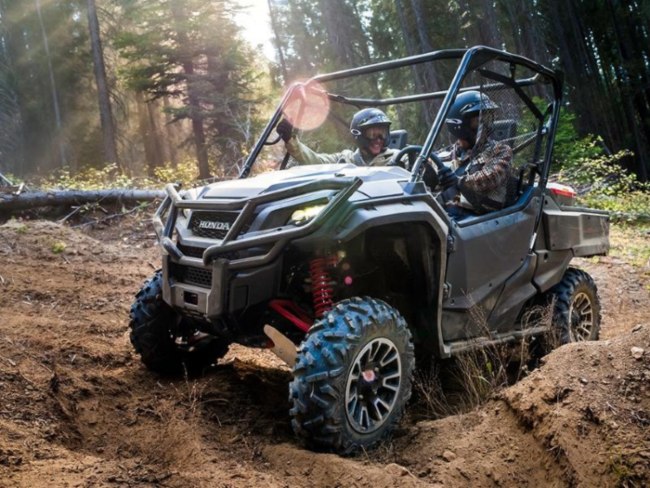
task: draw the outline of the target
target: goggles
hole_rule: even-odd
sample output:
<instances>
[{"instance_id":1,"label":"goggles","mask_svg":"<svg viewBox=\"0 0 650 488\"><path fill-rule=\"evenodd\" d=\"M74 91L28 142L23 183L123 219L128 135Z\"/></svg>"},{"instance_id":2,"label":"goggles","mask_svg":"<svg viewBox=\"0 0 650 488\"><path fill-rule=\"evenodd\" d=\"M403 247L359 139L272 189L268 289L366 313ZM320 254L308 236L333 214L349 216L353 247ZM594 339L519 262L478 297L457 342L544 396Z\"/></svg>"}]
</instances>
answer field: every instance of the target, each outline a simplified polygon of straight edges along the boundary
<instances>
[{"instance_id":1,"label":"goggles","mask_svg":"<svg viewBox=\"0 0 650 488\"><path fill-rule=\"evenodd\" d=\"M386 141L388 138L388 132L389 134L388 128L382 128L372 127L363 131L363 136L369 141L376 141L374 140Z\"/></svg>"}]
</instances>

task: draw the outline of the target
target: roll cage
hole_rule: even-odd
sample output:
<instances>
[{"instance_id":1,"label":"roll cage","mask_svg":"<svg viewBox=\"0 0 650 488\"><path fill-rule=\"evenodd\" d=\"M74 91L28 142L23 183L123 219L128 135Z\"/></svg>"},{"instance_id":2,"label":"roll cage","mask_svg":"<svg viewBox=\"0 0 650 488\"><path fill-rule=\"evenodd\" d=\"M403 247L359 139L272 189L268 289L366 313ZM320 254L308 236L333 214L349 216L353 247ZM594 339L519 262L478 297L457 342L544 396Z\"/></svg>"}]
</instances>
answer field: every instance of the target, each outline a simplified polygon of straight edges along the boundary
<instances>
[{"instance_id":1,"label":"roll cage","mask_svg":"<svg viewBox=\"0 0 650 488\"><path fill-rule=\"evenodd\" d=\"M548 179L555 131L558 122L562 95L562 74L524 57L485 46L477 46L467 49L457 49L441 50L428 53L315 76L306 81L293 83L283 97L248 157L238 177L245 178L249 176L257 158L270 136L272 131L281 119L289 101L298 97L301 104L298 111L299 117L304 106L309 103L305 95L308 91L317 91L320 96L326 96L329 100L357 107L380 107L421 101L442 100L440 107L423 143L422 148L411 169L411 183L415 183L420 177L422 165L432 151L441 132L446 115L458 93L471 90L492 91L506 86L514 90L533 115L541 122L550 114L545 131L549 136L546 140L546 149L538 171L540 178L537 186L544 188ZM320 87L329 82L347 79L375 73L382 73L401 68L444 60L458 61L458 65L448 89L440 91L418 93L402 96L386 98L357 98L324 91ZM541 84L551 85L553 101L543 114L528 94L521 88ZM494 82L488 85L460 87L468 74L475 71L480 72L483 77ZM509 77L492 71L485 66L492 61L497 61L510 64L510 73ZM517 77L517 69L519 65L533 72L533 76Z\"/></svg>"}]
</instances>

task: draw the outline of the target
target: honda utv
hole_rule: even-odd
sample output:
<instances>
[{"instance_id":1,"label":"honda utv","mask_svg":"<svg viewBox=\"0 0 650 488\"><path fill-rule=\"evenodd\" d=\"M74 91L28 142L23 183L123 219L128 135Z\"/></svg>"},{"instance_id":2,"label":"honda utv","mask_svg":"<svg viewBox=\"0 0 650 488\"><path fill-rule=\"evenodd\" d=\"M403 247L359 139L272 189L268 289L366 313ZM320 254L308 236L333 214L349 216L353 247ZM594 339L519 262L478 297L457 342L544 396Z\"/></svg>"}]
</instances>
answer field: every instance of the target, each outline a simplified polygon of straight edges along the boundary
<instances>
[{"instance_id":1,"label":"honda utv","mask_svg":"<svg viewBox=\"0 0 650 488\"><path fill-rule=\"evenodd\" d=\"M162 252L162 267L138 292L130 314L131 342L147 368L161 374L200 372L226 353L231 343L273 350L291 366L294 375L288 389L293 430L312 447L344 453L371 447L394 431L410 397L416 356L430 362L448 359L476 348L531 340L555 330L561 343L596 339L599 333L600 307L595 283L586 272L569 266L572 258L603 255L608 251L608 214L576 206L572 188L548 181L562 97L562 74L528 59L484 46L464 50L443 50L317 76L289 88L240 170L238 178L187 190L168 184L165 198L155 214L154 224ZM485 93L496 106L492 138L512 148L506 205L494 211L454 220L446 213L444 193L428 184L423 174L442 165L453 141L446 129L446 116L457 96L470 90ZM347 164L299 165L285 154L274 127L286 116L300 132L300 140L319 152L330 153L354 146L347 127L352 114L364 107L380 107L394 121L389 144L399 150L389 165L380 167ZM549 302L553 320L529 321L531 307ZM422 89L422 76L426 71L443 90Z\"/></svg>"}]
</instances>

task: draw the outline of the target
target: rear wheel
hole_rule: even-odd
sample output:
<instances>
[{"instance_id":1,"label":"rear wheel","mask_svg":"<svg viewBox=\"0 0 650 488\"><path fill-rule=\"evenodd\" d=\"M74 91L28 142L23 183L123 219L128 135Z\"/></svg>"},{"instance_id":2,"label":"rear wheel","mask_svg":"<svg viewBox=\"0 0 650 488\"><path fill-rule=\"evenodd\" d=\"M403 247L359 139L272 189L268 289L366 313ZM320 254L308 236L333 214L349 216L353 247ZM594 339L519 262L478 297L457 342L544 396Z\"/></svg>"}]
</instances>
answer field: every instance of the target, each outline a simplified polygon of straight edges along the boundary
<instances>
[{"instance_id":1,"label":"rear wheel","mask_svg":"<svg viewBox=\"0 0 650 488\"><path fill-rule=\"evenodd\" d=\"M570 268L565 273L561 282L551 290L551 295L554 300L553 324L561 344L591 340L598 340L600 328L600 305L596 285L590 275L580 269Z\"/></svg>"},{"instance_id":2,"label":"rear wheel","mask_svg":"<svg viewBox=\"0 0 650 488\"><path fill-rule=\"evenodd\" d=\"M152 278L146 282L136 296L130 312L130 339L133 346L147 368L158 373L168 375L185 373L197 374L226 354L229 346L225 341L203 333L195 329L162 300L162 274L159 270Z\"/></svg>"},{"instance_id":3,"label":"rear wheel","mask_svg":"<svg viewBox=\"0 0 650 488\"><path fill-rule=\"evenodd\" d=\"M300 347L290 390L292 424L295 432L313 446L342 453L349 453L361 448L370 448L389 435L395 428L403 413L404 407L410 397L414 358L411 336L405 321L397 311L382 301L369 298L353 298L339 303L311 328L308 336Z\"/></svg>"}]
</instances>

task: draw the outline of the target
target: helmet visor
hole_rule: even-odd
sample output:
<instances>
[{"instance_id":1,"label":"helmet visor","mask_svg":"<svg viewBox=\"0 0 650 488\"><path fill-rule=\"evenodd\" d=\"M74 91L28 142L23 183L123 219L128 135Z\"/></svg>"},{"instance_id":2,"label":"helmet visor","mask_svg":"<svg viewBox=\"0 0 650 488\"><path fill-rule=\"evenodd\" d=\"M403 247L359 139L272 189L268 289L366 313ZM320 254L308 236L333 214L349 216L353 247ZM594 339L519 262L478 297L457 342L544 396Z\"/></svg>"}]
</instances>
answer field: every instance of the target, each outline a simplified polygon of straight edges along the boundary
<instances>
[{"instance_id":1,"label":"helmet visor","mask_svg":"<svg viewBox=\"0 0 650 488\"><path fill-rule=\"evenodd\" d=\"M363 128L362 133L363 137L369 141L373 141L379 139L383 141L387 141L389 134L389 126L384 124L380 125L376 125Z\"/></svg>"}]
</instances>

